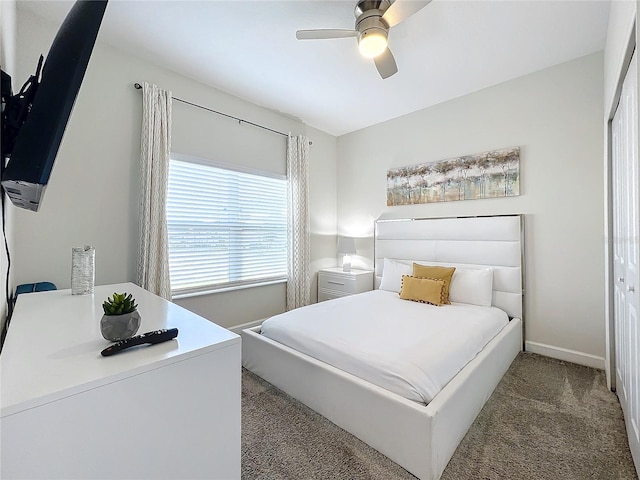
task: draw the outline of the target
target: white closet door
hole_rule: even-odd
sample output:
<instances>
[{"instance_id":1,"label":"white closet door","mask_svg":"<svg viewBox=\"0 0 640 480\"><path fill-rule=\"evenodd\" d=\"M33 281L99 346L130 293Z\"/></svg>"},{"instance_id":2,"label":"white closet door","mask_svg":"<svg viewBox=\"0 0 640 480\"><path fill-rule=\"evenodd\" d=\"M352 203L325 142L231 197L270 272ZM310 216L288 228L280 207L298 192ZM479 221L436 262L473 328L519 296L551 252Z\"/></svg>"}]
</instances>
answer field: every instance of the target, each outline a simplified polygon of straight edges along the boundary
<instances>
[{"instance_id":1,"label":"white closet door","mask_svg":"<svg viewBox=\"0 0 640 480\"><path fill-rule=\"evenodd\" d=\"M638 323L638 315L640 311L640 225L640 207L639 203L640 173L638 157L638 133L637 62L635 53L624 81L619 105L612 123L613 252L614 286L615 345L616 351L616 387L625 417L630 446L636 465L640 469L640 329Z\"/></svg>"}]
</instances>

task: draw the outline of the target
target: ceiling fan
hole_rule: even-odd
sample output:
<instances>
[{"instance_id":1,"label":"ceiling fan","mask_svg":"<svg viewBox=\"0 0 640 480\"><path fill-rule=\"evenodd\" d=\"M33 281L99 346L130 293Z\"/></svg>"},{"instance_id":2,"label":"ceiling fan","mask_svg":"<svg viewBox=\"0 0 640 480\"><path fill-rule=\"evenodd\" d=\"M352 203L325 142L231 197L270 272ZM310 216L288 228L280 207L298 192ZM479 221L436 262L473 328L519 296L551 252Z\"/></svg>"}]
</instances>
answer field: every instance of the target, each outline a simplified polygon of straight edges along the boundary
<instances>
[{"instance_id":1,"label":"ceiling fan","mask_svg":"<svg viewBox=\"0 0 640 480\"><path fill-rule=\"evenodd\" d=\"M428 4L431 0L377 0L360 0L355 7L354 14L356 18L354 30L340 29L328 29L298 30L295 37L300 40L313 39L328 39L352 37L357 37L359 49L363 56L373 59L380 76L384 79L394 75L398 70L395 60L387 45L389 29L414 14Z\"/></svg>"}]
</instances>

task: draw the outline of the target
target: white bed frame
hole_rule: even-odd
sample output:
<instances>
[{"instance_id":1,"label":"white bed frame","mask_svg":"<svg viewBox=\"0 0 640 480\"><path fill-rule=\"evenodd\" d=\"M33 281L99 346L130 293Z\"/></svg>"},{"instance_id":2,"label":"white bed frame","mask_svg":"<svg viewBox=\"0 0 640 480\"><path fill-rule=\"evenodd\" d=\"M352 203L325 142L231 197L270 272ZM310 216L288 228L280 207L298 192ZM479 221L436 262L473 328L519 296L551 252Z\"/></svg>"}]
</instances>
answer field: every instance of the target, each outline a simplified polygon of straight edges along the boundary
<instances>
[{"instance_id":1,"label":"white bed frame","mask_svg":"<svg viewBox=\"0 0 640 480\"><path fill-rule=\"evenodd\" d=\"M384 257L407 262L415 261L460 266L492 266L494 273L493 304L505 310L513 320L425 406L409 400L260 335L260 326L242 331L243 366L300 401L382 453L422 480L438 480L463 437L522 347L523 277L523 217L519 215L504 216L426 219L380 220L376 221L375 250L376 287L380 281Z\"/></svg>"}]
</instances>

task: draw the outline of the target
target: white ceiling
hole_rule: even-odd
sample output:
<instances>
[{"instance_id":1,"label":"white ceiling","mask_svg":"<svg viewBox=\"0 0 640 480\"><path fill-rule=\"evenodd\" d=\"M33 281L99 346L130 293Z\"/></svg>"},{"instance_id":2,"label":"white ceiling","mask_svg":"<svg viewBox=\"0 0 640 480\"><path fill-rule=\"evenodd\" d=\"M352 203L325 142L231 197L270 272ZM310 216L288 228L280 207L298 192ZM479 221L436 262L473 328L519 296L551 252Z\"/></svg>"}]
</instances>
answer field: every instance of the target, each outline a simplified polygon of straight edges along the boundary
<instances>
[{"instance_id":1,"label":"white ceiling","mask_svg":"<svg viewBox=\"0 0 640 480\"><path fill-rule=\"evenodd\" d=\"M354 1L285 0L281 1L138 1L110 0L100 32L100 40L170 69L262 106L296 117L311 126L338 136L560 63L604 49L610 1L482 0L434 0L419 12L391 30L389 43L400 72L384 81L380 78L372 62L359 56L356 38L299 41L294 37L297 29L328 28L354 28ZM60 23L72 5L69 1L23 1L18 1L18 12L25 10ZM188 98L188 92L173 92L177 96Z\"/></svg>"}]
</instances>

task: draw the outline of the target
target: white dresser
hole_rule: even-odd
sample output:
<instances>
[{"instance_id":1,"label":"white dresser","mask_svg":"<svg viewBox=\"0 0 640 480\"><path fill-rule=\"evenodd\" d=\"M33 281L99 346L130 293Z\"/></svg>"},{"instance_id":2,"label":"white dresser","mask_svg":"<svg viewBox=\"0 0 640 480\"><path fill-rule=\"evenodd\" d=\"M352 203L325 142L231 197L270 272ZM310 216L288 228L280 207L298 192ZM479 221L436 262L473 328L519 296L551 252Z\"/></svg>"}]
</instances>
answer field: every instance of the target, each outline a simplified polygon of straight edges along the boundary
<instances>
[{"instance_id":1,"label":"white dresser","mask_svg":"<svg viewBox=\"0 0 640 480\"><path fill-rule=\"evenodd\" d=\"M70 289L19 295L0 360L1 454L0 478L61 479L240 479L241 342L239 336L203 318L147 292L133 283L95 287L94 295L72 296ZM114 293L130 292L136 298L142 319L139 333L164 328L179 328L178 339L155 345L135 347L110 357L101 357L100 351L111 344L100 335L99 321L102 315L101 302Z\"/></svg>"},{"instance_id":2,"label":"white dresser","mask_svg":"<svg viewBox=\"0 0 640 480\"><path fill-rule=\"evenodd\" d=\"M373 289L373 271L352 269L350 272L344 272L342 268L326 268L318 271L318 302L363 292L369 291Z\"/></svg>"}]
</instances>

